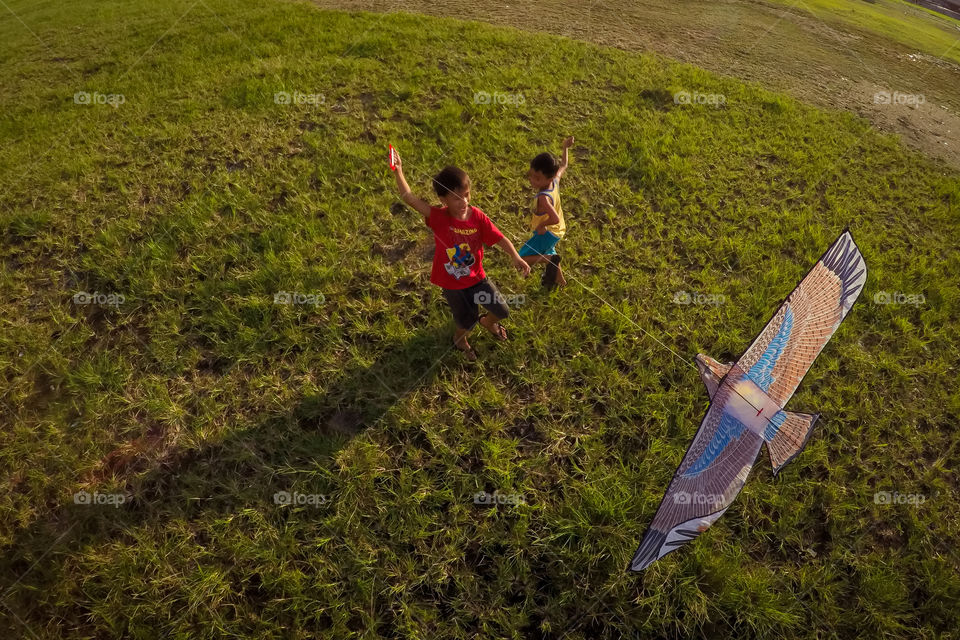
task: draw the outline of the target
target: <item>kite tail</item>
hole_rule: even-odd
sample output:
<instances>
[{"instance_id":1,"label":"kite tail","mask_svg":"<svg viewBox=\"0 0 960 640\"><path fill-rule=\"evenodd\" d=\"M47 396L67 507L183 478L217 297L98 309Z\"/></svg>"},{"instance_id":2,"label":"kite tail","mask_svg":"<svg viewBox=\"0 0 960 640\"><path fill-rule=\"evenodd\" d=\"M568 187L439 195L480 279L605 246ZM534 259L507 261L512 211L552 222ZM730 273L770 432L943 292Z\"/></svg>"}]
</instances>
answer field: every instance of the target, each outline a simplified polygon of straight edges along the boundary
<instances>
[{"instance_id":1,"label":"kite tail","mask_svg":"<svg viewBox=\"0 0 960 640\"><path fill-rule=\"evenodd\" d=\"M778 411L771 421L770 428L764 435L774 475L775 475L801 451L807 443L819 414L814 415L784 411Z\"/></svg>"}]
</instances>

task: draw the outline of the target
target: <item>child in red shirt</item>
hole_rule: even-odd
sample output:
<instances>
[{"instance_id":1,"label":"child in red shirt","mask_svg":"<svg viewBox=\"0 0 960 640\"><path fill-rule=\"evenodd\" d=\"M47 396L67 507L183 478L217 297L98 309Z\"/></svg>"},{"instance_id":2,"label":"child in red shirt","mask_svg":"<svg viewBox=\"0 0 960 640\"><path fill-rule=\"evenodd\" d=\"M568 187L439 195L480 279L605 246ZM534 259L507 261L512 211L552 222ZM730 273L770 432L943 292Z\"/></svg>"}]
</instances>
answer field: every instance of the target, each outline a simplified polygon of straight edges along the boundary
<instances>
[{"instance_id":1,"label":"child in red shirt","mask_svg":"<svg viewBox=\"0 0 960 640\"><path fill-rule=\"evenodd\" d=\"M455 167L446 167L433 180L435 191L444 207L433 207L412 193L404 177L399 155L394 151L397 185L404 202L422 214L425 224L434 232L435 248L431 276L431 282L441 287L455 322L454 344L471 361L476 360L476 354L466 340L477 321L499 340L506 340L508 334L500 322L510 314L497 288L487 278L482 265L484 246L498 246L512 258L514 265L523 276L529 275L530 267L519 255L513 245L480 209L469 205L470 193L470 178L464 171ZM480 303L488 310L489 314L479 315Z\"/></svg>"}]
</instances>

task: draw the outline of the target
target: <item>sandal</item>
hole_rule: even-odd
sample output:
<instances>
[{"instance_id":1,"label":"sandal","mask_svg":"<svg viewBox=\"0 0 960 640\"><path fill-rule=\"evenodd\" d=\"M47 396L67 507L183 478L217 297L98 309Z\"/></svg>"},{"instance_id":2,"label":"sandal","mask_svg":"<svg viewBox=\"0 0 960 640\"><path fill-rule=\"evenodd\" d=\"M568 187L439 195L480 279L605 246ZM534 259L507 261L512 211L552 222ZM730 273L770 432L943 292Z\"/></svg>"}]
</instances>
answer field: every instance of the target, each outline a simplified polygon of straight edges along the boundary
<instances>
[{"instance_id":1,"label":"sandal","mask_svg":"<svg viewBox=\"0 0 960 640\"><path fill-rule=\"evenodd\" d=\"M459 343L455 342L454 343L455 348L462 352L464 356L469 362L473 362L477 360L477 355L473 348L469 345L465 347L461 346Z\"/></svg>"},{"instance_id":2,"label":"sandal","mask_svg":"<svg viewBox=\"0 0 960 640\"><path fill-rule=\"evenodd\" d=\"M488 317L488 314L482 314L478 320L478 322L492 334L498 341L506 341L508 338L506 330L499 322L495 322L492 327L482 322L483 318Z\"/></svg>"}]
</instances>

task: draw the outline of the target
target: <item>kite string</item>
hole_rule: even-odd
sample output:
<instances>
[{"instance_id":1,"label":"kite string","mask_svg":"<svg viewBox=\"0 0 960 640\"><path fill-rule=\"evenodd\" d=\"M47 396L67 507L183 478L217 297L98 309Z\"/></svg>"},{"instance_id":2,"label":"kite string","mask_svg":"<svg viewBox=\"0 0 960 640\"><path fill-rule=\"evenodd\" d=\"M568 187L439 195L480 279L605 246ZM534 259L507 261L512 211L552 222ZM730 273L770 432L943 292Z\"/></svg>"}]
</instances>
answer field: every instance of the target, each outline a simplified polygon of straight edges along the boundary
<instances>
[{"instance_id":1,"label":"kite string","mask_svg":"<svg viewBox=\"0 0 960 640\"><path fill-rule=\"evenodd\" d=\"M631 318L618 310L611 304L605 300L589 287L584 284L571 274L570 278L578 284L620 315L626 319L644 334L652 339L682 362L691 366L699 371L695 363L684 358L638 324ZM738 392L734 386L729 384L725 376L721 384L725 384L730 390L741 398L751 407L760 411L761 409L752 404L748 399ZM764 416L767 422L772 422L771 419Z\"/></svg>"},{"instance_id":2,"label":"kite string","mask_svg":"<svg viewBox=\"0 0 960 640\"><path fill-rule=\"evenodd\" d=\"M683 362L697 368L693 362L686 359L677 353L661 341L638 324L631 318L618 310L611 304L605 300L589 287L584 284L575 277L571 275L571 279L600 300L605 304L634 325L638 329L676 357Z\"/></svg>"},{"instance_id":3,"label":"kite string","mask_svg":"<svg viewBox=\"0 0 960 640\"><path fill-rule=\"evenodd\" d=\"M637 323L631 318L620 311L610 303L604 299L592 289L577 278L571 274L570 278L618 314L629 321L634 326L682 362L692 367L697 370L699 375L699 369L694 362L683 357ZM754 409L760 410L741 394L724 378L722 384L727 384L728 388L742 399L750 406ZM469 205L465 198L452 191L448 193L459 198ZM542 257L548 257L535 249L536 254ZM431 181L436 184L440 184L435 178L431 177ZM771 422L770 418L763 417L769 422Z\"/></svg>"}]
</instances>

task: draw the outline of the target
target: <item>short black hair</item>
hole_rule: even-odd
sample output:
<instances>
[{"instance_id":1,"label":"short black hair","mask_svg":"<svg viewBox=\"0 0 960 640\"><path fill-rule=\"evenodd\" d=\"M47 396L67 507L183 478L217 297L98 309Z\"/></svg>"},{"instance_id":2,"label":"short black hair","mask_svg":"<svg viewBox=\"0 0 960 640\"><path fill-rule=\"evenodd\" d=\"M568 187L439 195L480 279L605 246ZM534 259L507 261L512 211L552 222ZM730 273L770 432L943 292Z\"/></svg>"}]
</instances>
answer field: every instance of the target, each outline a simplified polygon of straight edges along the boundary
<instances>
[{"instance_id":1,"label":"short black hair","mask_svg":"<svg viewBox=\"0 0 960 640\"><path fill-rule=\"evenodd\" d=\"M531 160L530 164L530 168L538 171L546 177L551 179L555 177L559 170L560 164L557 158L552 154L548 152L543 152Z\"/></svg>"},{"instance_id":2,"label":"short black hair","mask_svg":"<svg viewBox=\"0 0 960 640\"><path fill-rule=\"evenodd\" d=\"M447 166L436 175L433 179L433 185L437 196L445 196L452 192L457 191L470 185L470 179L467 173L458 167L452 166Z\"/></svg>"}]
</instances>

